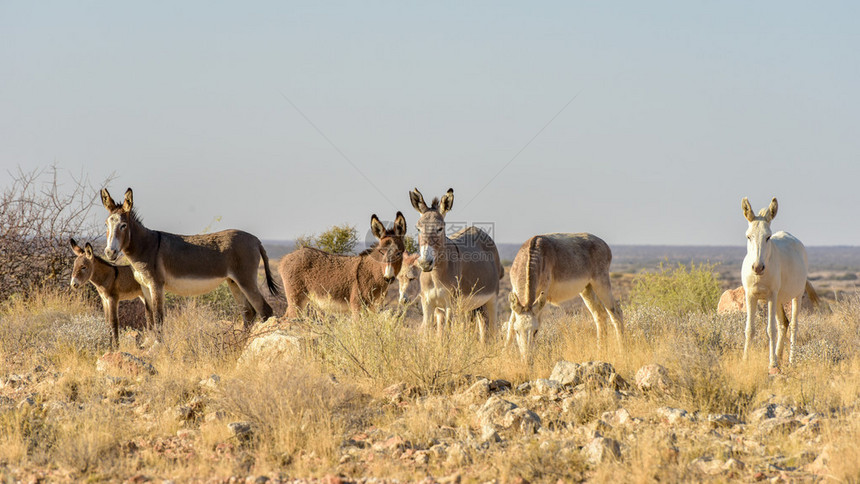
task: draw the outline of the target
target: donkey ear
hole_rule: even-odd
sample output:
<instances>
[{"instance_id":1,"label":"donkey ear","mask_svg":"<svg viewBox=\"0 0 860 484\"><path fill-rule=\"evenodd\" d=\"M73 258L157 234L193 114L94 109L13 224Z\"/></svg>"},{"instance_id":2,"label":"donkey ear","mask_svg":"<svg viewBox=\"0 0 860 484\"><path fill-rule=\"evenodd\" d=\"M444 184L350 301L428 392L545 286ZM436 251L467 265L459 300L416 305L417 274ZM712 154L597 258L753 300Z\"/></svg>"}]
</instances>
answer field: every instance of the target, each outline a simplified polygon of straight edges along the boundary
<instances>
[{"instance_id":1,"label":"donkey ear","mask_svg":"<svg viewBox=\"0 0 860 484\"><path fill-rule=\"evenodd\" d=\"M79 256L84 254L84 251L81 249L73 238L69 238L69 243L74 253Z\"/></svg>"},{"instance_id":2,"label":"donkey ear","mask_svg":"<svg viewBox=\"0 0 860 484\"><path fill-rule=\"evenodd\" d=\"M742 201L742 205L744 217L750 222L754 221L755 215L749 201L747 197L744 197Z\"/></svg>"},{"instance_id":3,"label":"donkey ear","mask_svg":"<svg viewBox=\"0 0 860 484\"><path fill-rule=\"evenodd\" d=\"M543 308L546 303L546 296L544 291L541 291L534 304L533 303L533 308L536 308L538 312L539 311Z\"/></svg>"},{"instance_id":4,"label":"donkey ear","mask_svg":"<svg viewBox=\"0 0 860 484\"><path fill-rule=\"evenodd\" d=\"M103 188L100 193L102 202L104 207L109 211L113 211L117 206L106 188Z\"/></svg>"},{"instance_id":5,"label":"donkey ear","mask_svg":"<svg viewBox=\"0 0 860 484\"><path fill-rule=\"evenodd\" d=\"M423 196L417 188L409 193L411 203L415 210L422 214L428 210L428 208L424 200Z\"/></svg>"},{"instance_id":6,"label":"donkey ear","mask_svg":"<svg viewBox=\"0 0 860 484\"><path fill-rule=\"evenodd\" d=\"M131 188L128 188L125 193L124 201L122 207L124 212L130 212L133 206L133 193Z\"/></svg>"},{"instance_id":7,"label":"donkey ear","mask_svg":"<svg viewBox=\"0 0 860 484\"><path fill-rule=\"evenodd\" d=\"M443 215L452 209L453 205L454 196L452 188L449 188L446 194L441 198L440 202L439 213Z\"/></svg>"},{"instance_id":8,"label":"donkey ear","mask_svg":"<svg viewBox=\"0 0 860 484\"><path fill-rule=\"evenodd\" d=\"M376 214L373 214L371 218L371 230L374 236L378 239L384 238L386 232L385 230L385 226L381 223Z\"/></svg>"},{"instance_id":9,"label":"donkey ear","mask_svg":"<svg viewBox=\"0 0 860 484\"><path fill-rule=\"evenodd\" d=\"M94 253L92 245L89 242L85 244L84 252L87 258L91 260L94 256Z\"/></svg>"},{"instance_id":10,"label":"donkey ear","mask_svg":"<svg viewBox=\"0 0 860 484\"><path fill-rule=\"evenodd\" d=\"M394 225L395 236L401 237L405 235L407 231L407 224L404 215L399 211L398 211L395 218Z\"/></svg>"},{"instance_id":11,"label":"donkey ear","mask_svg":"<svg viewBox=\"0 0 860 484\"><path fill-rule=\"evenodd\" d=\"M769 223L776 216L778 207L777 199L774 197L771 202L767 210L767 212L765 216Z\"/></svg>"}]
</instances>

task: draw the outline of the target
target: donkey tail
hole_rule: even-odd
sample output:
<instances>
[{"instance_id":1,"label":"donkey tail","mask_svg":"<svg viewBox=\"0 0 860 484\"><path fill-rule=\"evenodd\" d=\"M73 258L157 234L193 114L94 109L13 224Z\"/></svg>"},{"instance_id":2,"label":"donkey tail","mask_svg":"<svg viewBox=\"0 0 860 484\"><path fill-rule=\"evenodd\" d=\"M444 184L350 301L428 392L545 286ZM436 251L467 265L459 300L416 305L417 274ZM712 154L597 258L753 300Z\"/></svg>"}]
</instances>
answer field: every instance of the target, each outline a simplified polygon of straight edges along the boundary
<instances>
[{"instance_id":1,"label":"donkey tail","mask_svg":"<svg viewBox=\"0 0 860 484\"><path fill-rule=\"evenodd\" d=\"M267 286L270 292L273 296L277 295L279 291L279 287L273 278L270 269L269 260L263 244L260 241L259 245L259 249L263 262Z\"/></svg>"},{"instance_id":2,"label":"donkey tail","mask_svg":"<svg viewBox=\"0 0 860 484\"><path fill-rule=\"evenodd\" d=\"M809 280L807 279L805 289L807 294L811 302L815 308L820 308L820 300L818 295L814 288Z\"/></svg>"}]
</instances>

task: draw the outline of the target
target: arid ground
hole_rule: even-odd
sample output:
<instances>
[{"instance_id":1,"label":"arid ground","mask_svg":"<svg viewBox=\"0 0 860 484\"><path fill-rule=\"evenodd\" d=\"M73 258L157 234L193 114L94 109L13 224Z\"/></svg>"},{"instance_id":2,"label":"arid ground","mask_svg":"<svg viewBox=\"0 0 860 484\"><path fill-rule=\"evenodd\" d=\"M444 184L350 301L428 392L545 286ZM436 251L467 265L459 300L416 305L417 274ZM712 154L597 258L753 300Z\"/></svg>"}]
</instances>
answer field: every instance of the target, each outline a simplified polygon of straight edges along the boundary
<instances>
[{"instance_id":1,"label":"arid ground","mask_svg":"<svg viewBox=\"0 0 860 484\"><path fill-rule=\"evenodd\" d=\"M276 482L308 479L321 481L530 482L676 482L680 481L857 482L860 478L860 311L852 264L834 269L813 267L812 278L827 300L826 307L801 313L796 363L787 365L787 350L780 375L768 375L764 324L759 320L750 362L741 361L744 314L675 310L671 303L660 306L633 305L629 296L642 269L656 264L618 258L613 281L625 311L626 329L623 349L609 339L599 348L591 318L579 301L545 311L533 363L528 366L498 335L487 345L478 345L473 326L460 318L441 335L421 331L417 303L404 313L391 303L383 313L358 317L317 315L296 323L273 319L245 332L224 288L205 298L172 300L160 343L146 330L124 329L119 350L111 352L108 332L92 290L39 292L6 300L0 307L0 475L5 482ZM506 292L511 288L506 276L499 302L502 320L507 319ZM737 268L719 265L717 271L730 276ZM724 289L739 284L723 277Z\"/></svg>"}]
</instances>

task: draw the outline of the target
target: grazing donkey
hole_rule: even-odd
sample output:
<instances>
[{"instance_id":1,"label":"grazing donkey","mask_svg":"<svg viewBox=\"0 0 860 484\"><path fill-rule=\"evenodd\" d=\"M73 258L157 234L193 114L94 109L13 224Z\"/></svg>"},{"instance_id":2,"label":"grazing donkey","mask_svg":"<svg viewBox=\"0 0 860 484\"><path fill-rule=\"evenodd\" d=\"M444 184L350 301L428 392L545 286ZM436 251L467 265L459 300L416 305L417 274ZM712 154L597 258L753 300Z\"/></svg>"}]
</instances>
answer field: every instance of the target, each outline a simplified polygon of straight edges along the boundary
<instances>
[{"instance_id":1,"label":"grazing donkey","mask_svg":"<svg viewBox=\"0 0 860 484\"><path fill-rule=\"evenodd\" d=\"M91 243L86 243L84 248L79 247L74 239L70 238L69 243L76 256L73 267L70 283L72 288L78 289L88 282L95 287L102 301L106 321L111 331L111 342L114 347L118 346L119 325L118 320L118 301L139 298L145 303L147 324L152 324L152 312L144 299L140 284L135 280L131 266L127 265L115 265L108 262L95 255Z\"/></svg>"},{"instance_id":2,"label":"grazing donkey","mask_svg":"<svg viewBox=\"0 0 860 484\"><path fill-rule=\"evenodd\" d=\"M783 351L785 330L790 326L783 305L791 300L790 341L789 364L794 362L797 320L803 293L807 292L814 304L818 299L808 279L808 262L804 245L795 237L784 231L772 233L770 225L777 212L777 199L773 198L769 206L755 214L746 196L742 201L743 214L749 224L746 233L747 251L742 268L742 280L746 298L746 322L744 352L743 360L747 360L750 341L754 331L753 323L759 300L766 300L768 309L767 328L769 343L769 373L774 374L779 372L779 362ZM782 323L778 328L778 339L774 341L773 331L777 326L777 315Z\"/></svg>"},{"instance_id":3,"label":"grazing donkey","mask_svg":"<svg viewBox=\"0 0 860 484\"><path fill-rule=\"evenodd\" d=\"M183 296L201 295L210 292L226 281L233 296L243 309L243 316L246 328L253 323L255 313L265 320L272 316L273 312L257 287L258 266L262 257L267 285L273 295L277 294L277 286L272 278L265 249L258 238L246 232L235 230L229 230L197 235L180 235L147 229L133 208L133 192L129 187L121 205L114 202L106 188L101 191L102 202L109 213L107 220L107 243L105 254L110 261L115 261L122 250L131 263L135 279L141 284L145 301L153 310L155 326L159 329L164 321L164 290Z\"/></svg>"},{"instance_id":4,"label":"grazing donkey","mask_svg":"<svg viewBox=\"0 0 860 484\"><path fill-rule=\"evenodd\" d=\"M376 308L382 303L390 284L401 269L405 247L403 237L407 231L406 221L401 212L397 212L393 229L387 229L374 213L371 218L371 229L378 242L358 255L353 256L332 254L315 248L303 247L283 257L278 265L288 305L285 317L294 318L299 317L299 311L305 309L309 301L327 309L338 311L351 310L355 316L364 306Z\"/></svg>"},{"instance_id":5,"label":"grazing donkey","mask_svg":"<svg viewBox=\"0 0 860 484\"><path fill-rule=\"evenodd\" d=\"M613 324L618 344L621 349L624 327L621 308L612 294L609 270L612 256L609 246L599 237L586 233L553 233L532 237L521 246L515 258L510 272L512 287L510 298L512 313L507 325L506 345L510 343L512 334L516 334L516 339L522 358L528 361L540 323L540 312L547 302L556 305L580 295L591 313L597 328L597 340L600 345L607 314Z\"/></svg>"},{"instance_id":6,"label":"grazing donkey","mask_svg":"<svg viewBox=\"0 0 860 484\"><path fill-rule=\"evenodd\" d=\"M418 286L421 271L416 262L418 258L418 253L412 254L404 253L402 267L397 277L399 286L399 303L405 305L409 303L410 293L413 293L413 287Z\"/></svg>"},{"instance_id":7,"label":"grazing donkey","mask_svg":"<svg viewBox=\"0 0 860 484\"><path fill-rule=\"evenodd\" d=\"M445 215L452 209L454 197L452 188L440 199L434 198L430 206L425 203L423 196L417 188L409 193L411 204L421 215L416 225L418 232L419 256L416 262L423 271L420 281L423 318L423 328L428 328L432 317L436 319L437 330L441 330L442 321L450 320L456 298L460 299L461 309L465 311L480 309L483 318L476 314L480 341L485 342L486 333L494 328L496 317L496 301L503 270L495 243L487 232L472 226L463 229L448 238L445 232Z\"/></svg>"}]
</instances>

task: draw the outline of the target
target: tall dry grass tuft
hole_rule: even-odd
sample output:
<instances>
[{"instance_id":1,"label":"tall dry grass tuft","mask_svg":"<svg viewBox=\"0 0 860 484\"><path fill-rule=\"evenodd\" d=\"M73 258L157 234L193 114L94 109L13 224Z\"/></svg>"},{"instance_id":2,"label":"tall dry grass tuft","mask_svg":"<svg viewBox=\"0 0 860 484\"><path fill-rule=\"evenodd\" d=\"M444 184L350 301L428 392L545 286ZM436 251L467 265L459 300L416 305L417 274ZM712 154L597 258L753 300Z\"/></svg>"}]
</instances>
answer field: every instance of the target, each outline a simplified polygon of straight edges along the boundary
<instances>
[{"instance_id":1,"label":"tall dry grass tuft","mask_svg":"<svg viewBox=\"0 0 860 484\"><path fill-rule=\"evenodd\" d=\"M337 461L337 450L351 424L351 416L359 412L365 402L358 391L350 385L336 382L307 366L298 364L282 363L271 366L264 372L254 369L245 369L223 384L221 392L223 409L232 415L251 424L253 437L247 445L254 448L260 459L256 464L258 469L281 469L286 468L305 473L317 473L329 468Z\"/></svg>"},{"instance_id":2,"label":"tall dry grass tuft","mask_svg":"<svg viewBox=\"0 0 860 484\"><path fill-rule=\"evenodd\" d=\"M473 323L462 317L454 317L450 326L437 335L435 329L427 331L406 322L403 315L385 311L378 313L364 312L358 317L354 318L348 315L326 317L316 328L317 340L315 355L326 370L336 374L369 381L378 387L397 382L404 382L430 392L449 388L465 375L480 374L485 368L485 362L499 351L499 344L479 345L472 327Z\"/></svg>"}]
</instances>

